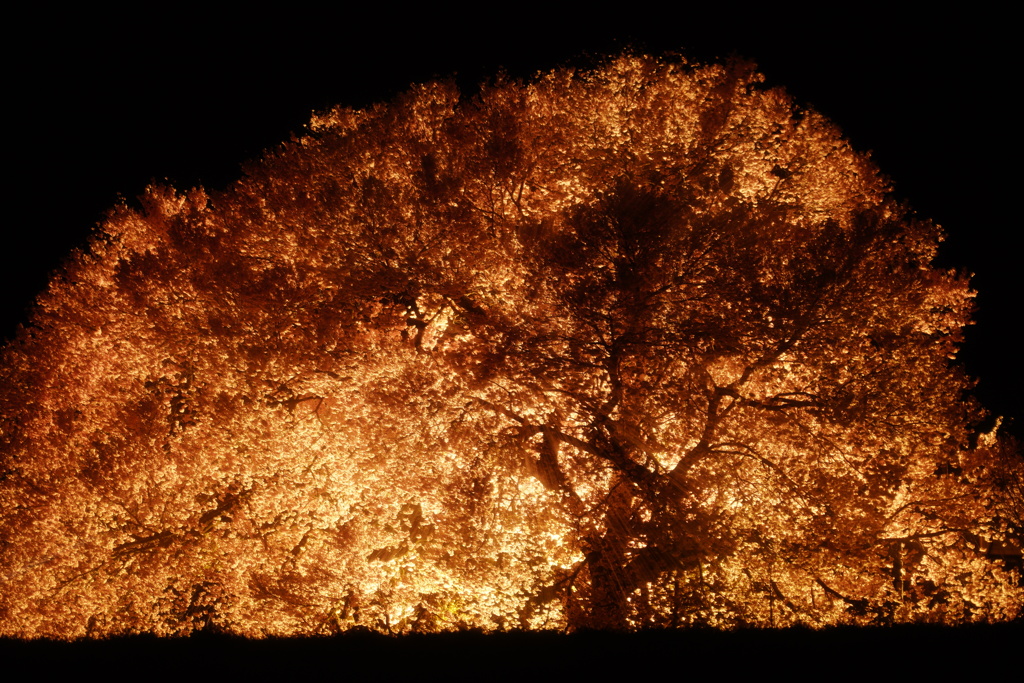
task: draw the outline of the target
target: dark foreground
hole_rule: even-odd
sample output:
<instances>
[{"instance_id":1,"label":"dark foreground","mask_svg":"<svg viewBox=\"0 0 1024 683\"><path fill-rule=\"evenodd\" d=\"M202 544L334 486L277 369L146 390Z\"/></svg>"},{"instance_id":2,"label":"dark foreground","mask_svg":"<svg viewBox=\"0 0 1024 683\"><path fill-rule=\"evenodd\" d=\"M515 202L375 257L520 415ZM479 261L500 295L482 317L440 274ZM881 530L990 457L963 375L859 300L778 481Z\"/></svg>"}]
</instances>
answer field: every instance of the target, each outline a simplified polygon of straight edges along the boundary
<instances>
[{"instance_id":1,"label":"dark foreground","mask_svg":"<svg viewBox=\"0 0 1024 683\"><path fill-rule=\"evenodd\" d=\"M0 640L0 657L5 672L46 679L55 675L98 673L106 679L182 680L306 680L312 676L318 681L372 680L491 680L511 677L524 680L579 680L580 675L605 680L684 680L711 675L712 680L743 674L790 680L814 680L865 675L890 680L894 674L943 674L943 678L962 675L989 680L1017 680L1024 651L1024 622L959 627L909 626L886 628L837 628L825 630L666 631L626 634L468 633L390 637L367 633L350 633L333 637L251 640L210 633L177 639L131 636L101 641L63 642Z\"/></svg>"}]
</instances>

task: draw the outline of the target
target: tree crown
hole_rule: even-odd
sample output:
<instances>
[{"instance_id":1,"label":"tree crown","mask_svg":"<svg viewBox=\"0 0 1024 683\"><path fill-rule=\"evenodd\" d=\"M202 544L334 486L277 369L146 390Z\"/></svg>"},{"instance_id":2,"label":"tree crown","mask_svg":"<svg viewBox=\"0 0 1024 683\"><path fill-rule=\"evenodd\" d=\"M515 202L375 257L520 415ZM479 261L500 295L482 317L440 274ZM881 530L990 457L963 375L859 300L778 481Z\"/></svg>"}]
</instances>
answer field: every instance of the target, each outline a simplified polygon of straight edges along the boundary
<instances>
[{"instance_id":1,"label":"tree crown","mask_svg":"<svg viewBox=\"0 0 1024 683\"><path fill-rule=\"evenodd\" d=\"M564 628L1006 619L1020 613L1020 468L997 441L970 444L968 381L951 363L970 315L972 293L965 277L932 267L940 230L897 204L867 156L853 151L833 125L770 88L749 64L705 65L626 55L591 71L554 70L527 83L498 81L467 102L445 81L415 87L392 103L361 111L339 108L313 116L308 132L266 155L224 192L151 187L135 207L119 206L40 298L31 323L4 352L2 401L3 633L68 637L139 631L173 633L211 626L251 635L347 629Z\"/></svg>"}]
</instances>

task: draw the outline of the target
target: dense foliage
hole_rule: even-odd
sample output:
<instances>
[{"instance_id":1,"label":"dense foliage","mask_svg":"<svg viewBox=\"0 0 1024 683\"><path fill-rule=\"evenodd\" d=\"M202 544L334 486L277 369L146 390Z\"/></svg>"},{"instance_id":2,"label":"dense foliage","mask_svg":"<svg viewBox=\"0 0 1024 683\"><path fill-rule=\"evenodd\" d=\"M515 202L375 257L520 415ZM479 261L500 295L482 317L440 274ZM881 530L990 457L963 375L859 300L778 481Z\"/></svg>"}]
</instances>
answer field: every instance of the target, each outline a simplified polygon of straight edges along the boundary
<instances>
[{"instance_id":1,"label":"dense foliage","mask_svg":"<svg viewBox=\"0 0 1024 683\"><path fill-rule=\"evenodd\" d=\"M469 628L615 628L1002 620L1020 613L1021 465L1007 445L968 429L980 413L963 394L970 384L951 360L970 314L967 278L931 266L941 233L894 202L875 168L816 113L799 109L745 64L695 66L664 59L625 56L591 72L554 71L528 83L497 81L467 101L447 82L416 87L392 103L364 111L339 109L314 117L307 133L265 156L223 193L153 187L134 208L119 206L40 297L33 319L2 356L0 634L69 637L129 632L182 633L209 626L249 635L324 632L361 626L393 632Z\"/></svg>"}]
</instances>

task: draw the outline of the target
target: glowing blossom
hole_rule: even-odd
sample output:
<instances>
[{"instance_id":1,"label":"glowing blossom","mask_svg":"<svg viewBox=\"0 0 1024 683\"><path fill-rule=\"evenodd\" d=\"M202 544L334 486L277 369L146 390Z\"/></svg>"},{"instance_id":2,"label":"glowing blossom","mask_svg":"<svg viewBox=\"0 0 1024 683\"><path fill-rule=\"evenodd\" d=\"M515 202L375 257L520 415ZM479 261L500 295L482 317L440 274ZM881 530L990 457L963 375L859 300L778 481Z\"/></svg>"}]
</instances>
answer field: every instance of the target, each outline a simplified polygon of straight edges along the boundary
<instances>
[{"instance_id":1,"label":"glowing blossom","mask_svg":"<svg viewBox=\"0 0 1024 683\"><path fill-rule=\"evenodd\" d=\"M978 413L962 396L969 383L951 364L973 296L964 277L931 268L940 231L893 202L874 167L815 112L800 110L745 64L699 66L648 57L622 57L592 72L554 71L525 84L500 82L466 102L449 82L420 85L387 106L317 114L305 136L282 145L222 193L152 187L134 208L119 206L40 298L31 322L4 352L0 374L2 421L0 634L70 638L128 632L183 633L209 626L248 635L332 632L359 626L386 631L531 628L615 628L1000 620L1020 614L1021 467L995 435L971 447L968 426Z\"/></svg>"}]
</instances>

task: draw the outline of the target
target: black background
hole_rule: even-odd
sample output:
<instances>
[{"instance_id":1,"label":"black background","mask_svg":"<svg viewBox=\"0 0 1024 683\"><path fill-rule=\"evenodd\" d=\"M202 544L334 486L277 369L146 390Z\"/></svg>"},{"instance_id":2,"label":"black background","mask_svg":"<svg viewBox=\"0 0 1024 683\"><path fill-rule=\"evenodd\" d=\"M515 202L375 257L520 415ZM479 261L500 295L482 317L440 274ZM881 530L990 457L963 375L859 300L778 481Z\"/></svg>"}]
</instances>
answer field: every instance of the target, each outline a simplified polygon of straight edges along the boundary
<instances>
[{"instance_id":1,"label":"black background","mask_svg":"<svg viewBox=\"0 0 1024 683\"><path fill-rule=\"evenodd\" d=\"M1022 434L1024 366L1017 329L1022 289L1017 245L1020 117L1014 97L1018 89L1011 18L986 10L902 17L880 8L863 7L843 16L781 3L756 13L731 5L717 10L682 4L669 13L635 1L603 16L592 4L578 12L510 3L481 5L478 14L420 10L411 15L396 7L322 10L285 4L259 14L214 15L202 8L170 4L162 15L41 9L9 19L5 62L8 123L5 231L8 235L0 252L3 290L0 337L11 339L37 294L71 248L84 246L88 233L120 196L131 200L152 181L220 189L238 176L242 162L302 131L311 112L339 104L360 108L387 99L416 82L453 75L465 91L502 69L517 77L630 47L654 52L679 51L701 61L739 55L754 60L771 83L785 86L801 104L813 106L838 124L858 150L871 150L875 162L893 181L896 195L945 228L949 236L940 253L940 265L974 273L978 309L960 358L979 383L975 393L993 412L1007 417L1016 433Z\"/></svg>"}]
</instances>

